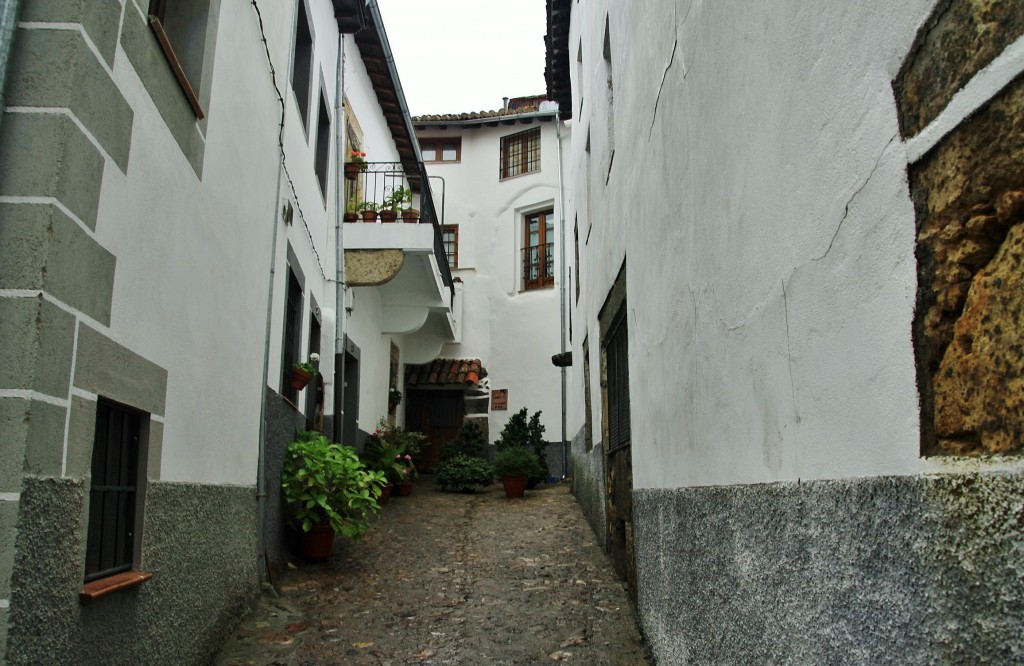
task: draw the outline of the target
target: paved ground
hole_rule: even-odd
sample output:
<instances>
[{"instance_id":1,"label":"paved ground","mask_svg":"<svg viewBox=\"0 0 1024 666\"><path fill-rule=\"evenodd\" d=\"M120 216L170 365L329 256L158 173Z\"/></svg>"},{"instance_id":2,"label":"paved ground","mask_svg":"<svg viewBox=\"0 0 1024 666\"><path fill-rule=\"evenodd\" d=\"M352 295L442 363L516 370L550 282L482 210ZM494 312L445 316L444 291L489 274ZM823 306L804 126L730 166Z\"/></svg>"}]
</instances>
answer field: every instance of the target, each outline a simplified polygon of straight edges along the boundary
<instances>
[{"instance_id":1,"label":"paved ground","mask_svg":"<svg viewBox=\"0 0 1024 666\"><path fill-rule=\"evenodd\" d=\"M299 563L278 580L279 599L265 593L254 611L227 641L216 662L217 666L264 665L326 666L333 664L373 665L424 664L503 665L557 663L629 665L650 663L641 642L634 613L623 586L595 539L566 483L532 491L522 500L506 500L499 483L476 495L441 493L428 478L420 478L412 497L392 499L358 546L337 539L333 557L324 564Z\"/></svg>"}]
</instances>

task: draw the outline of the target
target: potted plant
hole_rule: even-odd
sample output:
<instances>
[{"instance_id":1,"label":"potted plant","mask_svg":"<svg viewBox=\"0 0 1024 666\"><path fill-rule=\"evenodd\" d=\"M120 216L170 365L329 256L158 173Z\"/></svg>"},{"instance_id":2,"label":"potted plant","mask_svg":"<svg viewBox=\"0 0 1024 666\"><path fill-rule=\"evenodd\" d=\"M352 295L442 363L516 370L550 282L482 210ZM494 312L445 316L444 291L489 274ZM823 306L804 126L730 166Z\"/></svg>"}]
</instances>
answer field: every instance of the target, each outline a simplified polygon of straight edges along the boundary
<instances>
[{"instance_id":1,"label":"potted plant","mask_svg":"<svg viewBox=\"0 0 1024 666\"><path fill-rule=\"evenodd\" d=\"M397 406L401 404L403 396L401 391L394 387L389 387L388 400L389 413L393 412Z\"/></svg>"},{"instance_id":2,"label":"potted plant","mask_svg":"<svg viewBox=\"0 0 1024 666\"><path fill-rule=\"evenodd\" d=\"M401 455L399 449L386 440L382 429L378 428L375 432L367 437L364 443L364 449L361 458L368 469L382 473L385 477L385 484L378 502L381 506L387 504L390 499L395 483L401 481L401 470L404 465L396 464L396 457Z\"/></svg>"},{"instance_id":3,"label":"potted plant","mask_svg":"<svg viewBox=\"0 0 1024 666\"><path fill-rule=\"evenodd\" d=\"M344 164L344 174L346 179L351 180L357 180L358 174L365 169L365 163L366 153L358 150L352 150L349 157L349 161Z\"/></svg>"},{"instance_id":4,"label":"potted plant","mask_svg":"<svg viewBox=\"0 0 1024 666\"><path fill-rule=\"evenodd\" d=\"M359 206L359 210L362 215L362 219L364 223L372 223L376 222L379 208L379 206L376 202L370 201L363 201Z\"/></svg>"},{"instance_id":5,"label":"potted plant","mask_svg":"<svg viewBox=\"0 0 1024 666\"><path fill-rule=\"evenodd\" d=\"M384 473L366 469L354 449L332 442L318 432L305 432L288 445L281 473L281 486L285 501L290 510L292 526L302 533L303 557L315 561L329 557L337 533L357 542L368 527L369 519L380 507L376 501L385 482Z\"/></svg>"},{"instance_id":6,"label":"potted plant","mask_svg":"<svg viewBox=\"0 0 1024 666\"><path fill-rule=\"evenodd\" d=\"M295 363L291 370L291 374L290 385L297 390L302 390L318 373L319 354L311 353L308 361Z\"/></svg>"},{"instance_id":7,"label":"potted plant","mask_svg":"<svg viewBox=\"0 0 1024 666\"><path fill-rule=\"evenodd\" d=\"M359 219L360 205L357 199L356 193L353 193L346 205L346 211L344 214L343 218L345 222L355 222Z\"/></svg>"},{"instance_id":8,"label":"potted plant","mask_svg":"<svg viewBox=\"0 0 1024 666\"><path fill-rule=\"evenodd\" d=\"M419 476L410 454L406 453L404 454L397 454L394 459L395 464L399 470L400 479L397 484L400 497L411 496L414 480Z\"/></svg>"},{"instance_id":9,"label":"potted plant","mask_svg":"<svg viewBox=\"0 0 1024 666\"><path fill-rule=\"evenodd\" d=\"M528 478L543 472L543 466L538 456L531 451L523 447L513 446L500 451L495 458L494 464L497 475L501 477L507 498L519 498L524 496Z\"/></svg>"},{"instance_id":10,"label":"potted plant","mask_svg":"<svg viewBox=\"0 0 1024 666\"><path fill-rule=\"evenodd\" d=\"M381 216L382 222L394 222L397 218L403 204L410 202L412 195L411 190L401 186L394 189L391 194L386 197L381 210Z\"/></svg>"},{"instance_id":11,"label":"potted plant","mask_svg":"<svg viewBox=\"0 0 1024 666\"><path fill-rule=\"evenodd\" d=\"M420 216L420 210L410 207L403 210L402 213L403 222L408 223L415 224L419 222Z\"/></svg>"}]
</instances>

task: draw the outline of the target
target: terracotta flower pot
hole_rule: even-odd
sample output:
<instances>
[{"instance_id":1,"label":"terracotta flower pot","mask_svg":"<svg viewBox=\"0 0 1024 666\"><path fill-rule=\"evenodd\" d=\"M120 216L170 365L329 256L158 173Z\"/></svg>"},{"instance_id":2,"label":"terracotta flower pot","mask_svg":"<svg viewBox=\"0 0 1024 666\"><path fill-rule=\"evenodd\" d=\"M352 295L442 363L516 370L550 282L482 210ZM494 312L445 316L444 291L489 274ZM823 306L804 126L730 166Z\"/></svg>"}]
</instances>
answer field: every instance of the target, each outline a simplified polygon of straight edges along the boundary
<instances>
[{"instance_id":1,"label":"terracotta flower pot","mask_svg":"<svg viewBox=\"0 0 1024 666\"><path fill-rule=\"evenodd\" d=\"M379 212L380 218L382 223L394 223L396 220L398 215L397 211L391 210L384 210Z\"/></svg>"},{"instance_id":2,"label":"terracotta flower pot","mask_svg":"<svg viewBox=\"0 0 1024 666\"><path fill-rule=\"evenodd\" d=\"M309 561L322 561L327 559L331 554L335 537L335 533L329 525L314 525L308 532L304 532L302 536L302 554L303 558Z\"/></svg>"},{"instance_id":3,"label":"terracotta flower pot","mask_svg":"<svg viewBox=\"0 0 1024 666\"><path fill-rule=\"evenodd\" d=\"M301 390L312 380L313 376L312 374L297 368L292 368L290 383L291 387L297 390Z\"/></svg>"},{"instance_id":4,"label":"terracotta flower pot","mask_svg":"<svg viewBox=\"0 0 1024 666\"><path fill-rule=\"evenodd\" d=\"M375 211L368 211L362 211L362 219L364 223L375 223L379 214Z\"/></svg>"},{"instance_id":5,"label":"terracotta flower pot","mask_svg":"<svg viewBox=\"0 0 1024 666\"><path fill-rule=\"evenodd\" d=\"M386 505L389 501L391 497L394 484L392 483L388 483L384 486L383 486L381 494L377 500L377 503L381 506Z\"/></svg>"},{"instance_id":6,"label":"terracotta flower pot","mask_svg":"<svg viewBox=\"0 0 1024 666\"><path fill-rule=\"evenodd\" d=\"M405 480L398 485L399 493L399 497L406 497L411 495L413 487L413 480Z\"/></svg>"},{"instance_id":7,"label":"terracotta flower pot","mask_svg":"<svg viewBox=\"0 0 1024 666\"><path fill-rule=\"evenodd\" d=\"M358 163L349 162L344 164L344 174L346 179L351 180L356 180L359 174L362 170L362 165Z\"/></svg>"},{"instance_id":8,"label":"terracotta flower pot","mask_svg":"<svg viewBox=\"0 0 1024 666\"><path fill-rule=\"evenodd\" d=\"M346 212L343 216L344 222L356 222L359 218L359 214L354 212Z\"/></svg>"},{"instance_id":9,"label":"terracotta flower pot","mask_svg":"<svg viewBox=\"0 0 1024 666\"><path fill-rule=\"evenodd\" d=\"M402 211L403 222L413 224L418 223L420 216L420 211L413 209L407 209Z\"/></svg>"},{"instance_id":10,"label":"terracotta flower pot","mask_svg":"<svg viewBox=\"0 0 1024 666\"><path fill-rule=\"evenodd\" d=\"M502 482L507 498L524 498L527 481L527 477L523 476L502 476Z\"/></svg>"}]
</instances>

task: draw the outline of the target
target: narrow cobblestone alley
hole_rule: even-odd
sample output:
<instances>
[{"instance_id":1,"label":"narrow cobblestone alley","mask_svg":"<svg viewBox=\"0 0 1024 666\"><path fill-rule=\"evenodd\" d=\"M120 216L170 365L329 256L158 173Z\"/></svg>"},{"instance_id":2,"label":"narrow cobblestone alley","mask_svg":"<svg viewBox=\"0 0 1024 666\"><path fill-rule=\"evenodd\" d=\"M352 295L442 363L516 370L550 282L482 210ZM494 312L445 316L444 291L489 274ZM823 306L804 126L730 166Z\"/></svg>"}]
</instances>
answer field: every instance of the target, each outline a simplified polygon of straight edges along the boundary
<instances>
[{"instance_id":1,"label":"narrow cobblestone alley","mask_svg":"<svg viewBox=\"0 0 1024 666\"><path fill-rule=\"evenodd\" d=\"M532 664L559 661L582 664L648 664L627 592L596 541L566 483L531 491L524 500L506 500L499 483L475 495L437 492L430 478L421 478L412 496L392 499L358 546L338 539L332 559L322 564L296 563L278 582L278 598L267 592L226 642L215 663L222 666L286 664L306 666L416 664Z\"/></svg>"}]
</instances>

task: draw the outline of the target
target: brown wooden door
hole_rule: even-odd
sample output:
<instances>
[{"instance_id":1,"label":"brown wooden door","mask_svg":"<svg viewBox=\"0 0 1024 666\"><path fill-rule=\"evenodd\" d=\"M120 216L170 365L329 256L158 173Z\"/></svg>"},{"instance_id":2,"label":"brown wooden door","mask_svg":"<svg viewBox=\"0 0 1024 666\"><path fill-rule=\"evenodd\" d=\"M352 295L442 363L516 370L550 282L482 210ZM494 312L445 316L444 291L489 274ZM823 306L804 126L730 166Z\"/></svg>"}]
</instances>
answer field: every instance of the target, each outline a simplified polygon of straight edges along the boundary
<instances>
[{"instance_id":1,"label":"brown wooden door","mask_svg":"<svg viewBox=\"0 0 1024 666\"><path fill-rule=\"evenodd\" d=\"M421 453L419 465L420 471L433 472L436 468L442 447L457 435L462 426L464 418L464 399L461 391L410 391L406 416L408 429L423 433L427 439L427 445Z\"/></svg>"}]
</instances>

